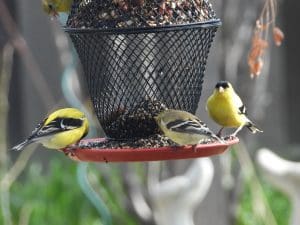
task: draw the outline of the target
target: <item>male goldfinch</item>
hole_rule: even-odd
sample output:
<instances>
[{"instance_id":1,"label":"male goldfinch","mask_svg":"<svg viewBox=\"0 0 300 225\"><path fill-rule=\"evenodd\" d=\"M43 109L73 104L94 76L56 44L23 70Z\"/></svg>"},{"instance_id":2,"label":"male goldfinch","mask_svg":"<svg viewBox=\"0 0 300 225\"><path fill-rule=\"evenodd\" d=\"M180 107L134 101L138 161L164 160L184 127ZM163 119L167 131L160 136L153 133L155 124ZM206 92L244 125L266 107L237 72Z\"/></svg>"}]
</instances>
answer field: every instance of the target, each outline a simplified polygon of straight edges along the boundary
<instances>
[{"instance_id":1,"label":"male goldfinch","mask_svg":"<svg viewBox=\"0 0 300 225\"><path fill-rule=\"evenodd\" d=\"M30 136L26 140L19 144L13 147L12 149L17 151L21 150L26 146L34 142L38 142L48 148L53 149L62 149L81 140L88 132L89 127L87 118L82 112L74 108L64 108L56 111L51 114L46 118L35 128Z\"/></svg>"},{"instance_id":2,"label":"male goldfinch","mask_svg":"<svg viewBox=\"0 0 300 225\"><path fill-rule=\"evenodd\" d=\"M176 143L180 145L195 145L200 143L203 139L208 138L212 138L217 140L223 143L224 142L211 131L209 129L199 118L190 113L185 111L169 109L162 112L158 114L155 118L158 125L164 134L169 138Z\"/></svg>"},{"instance_id":3,"label":"male goldfinch","mask_svg":"<svg viewBox=\"0 0 300 225\"><path fill-rule=\"evenodd\" d=\"M57 14L60 12L68 12L71 10L71 6L73 2L73 0L42 0L42 5L44 12L48 13L47 14L55 17L59 15Z\"/></svg>"},{"instance_id":4,"label":"male goldfinch","mask_svg":"<svg viewBox=\"0 0 300 225\"><path fill-rule=\"evenodd\" d=\"M210 117L217 123L222 126L221 130L219 131L218 135L220 135L223 128L225 127L234 128L238 128L231 136L236 136L239 131L245 126L253 133L260 132L264 132L256 127L254 123L248 119L247 114L246 108L240 98L236 93L230 83L226 81L219 81L216 85L212 95L207 100L206 108Z\"/></svg>"}]
</instances>

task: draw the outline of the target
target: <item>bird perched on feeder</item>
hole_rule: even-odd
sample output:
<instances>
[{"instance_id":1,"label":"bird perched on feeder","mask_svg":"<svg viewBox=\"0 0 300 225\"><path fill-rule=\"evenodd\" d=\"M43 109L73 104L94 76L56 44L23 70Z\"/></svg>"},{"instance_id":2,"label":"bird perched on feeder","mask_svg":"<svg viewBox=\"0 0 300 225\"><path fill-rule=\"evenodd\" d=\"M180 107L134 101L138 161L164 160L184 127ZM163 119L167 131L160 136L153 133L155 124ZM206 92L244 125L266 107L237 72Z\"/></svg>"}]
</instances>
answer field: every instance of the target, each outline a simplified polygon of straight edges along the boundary
<instances>
[{"instance_id":1,"label":"bird perched on feeder","mask_svg":"<svg viewBox=\"0 0 300 225\"><path fill-rule=\"evenodd\" d=\"M26 146L32 143L36 142L40 143L46 147L52 149L61 149L65 148L70 145L79 142L83 137L87 135L89 127L88 121L84 113L74 108L64 108L56 111L51 114L46 118L34 129L32 133L26 140L19 144L13 147L12 150L22 150Z\"/></svg>"},{"instance_id":2,"label":"bird perched on feeder","mask_svg":"<svg viewBox=\"0 0 300 225\"><path fill-rule=\"evenodd\" d=\"M210 117L217 123L223 127L220 130L217 135L220 136L222 131L224 127L237 128L235 132L231 136L236 136L239 131L245 126L253 133L260 132L264 132L258 128L247 116L247 111L245 106L239 96L237 95L232 86L228 81L219 81L216 85L212 95L208 99L206 104L206 108Z\"/></svg>"},{"instance_id":3,"label":"bird perched on feeder","mask_svg":"<svg viewBox=\"0 0 300 225\"><path fill-rule=\"evenodd\" d=\"M71 8L71 6L73 2L73 0L42 0L42 5L43 9L47 14L55 17L59 15L57 14L60 12L69 12Z\"/></svg>"},{"instance_id":4,"label":"bird perched on feeder","mask_svg":"<svg viewBox=\"0 0 300 225\"><path fill-rule=\"evenodd\" d=\"M176 143L180 145L195 145L199 143L206 138L212 138L220 142L225 143L221 139L214 134L199 118L192 114L188 112L179 110L169 109L164 111L163 111L156 116L155 119L158 125L164 134L169 138Z\"/></svg>"}]
</instances>

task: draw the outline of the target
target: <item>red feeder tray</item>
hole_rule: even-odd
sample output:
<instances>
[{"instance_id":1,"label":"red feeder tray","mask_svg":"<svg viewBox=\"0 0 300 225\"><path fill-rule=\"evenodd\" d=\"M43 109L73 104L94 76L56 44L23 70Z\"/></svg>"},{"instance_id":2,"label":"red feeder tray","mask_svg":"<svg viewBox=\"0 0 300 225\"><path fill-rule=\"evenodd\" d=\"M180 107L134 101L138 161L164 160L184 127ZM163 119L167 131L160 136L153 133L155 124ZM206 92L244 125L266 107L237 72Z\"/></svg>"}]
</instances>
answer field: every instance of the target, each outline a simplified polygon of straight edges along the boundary
<instances>
[{"instance_id":1,"label":"red feeder tray","mask_svg":"<svg viewBox=\"0 0 300 225\"><path fill-rule=\"evenodd\" d=\"M70 158L77 161L98 162L133 162L150 161L171 160L186 159L203 157L207 157L220 154L224 152L228 147L239 142L239 139L235 137L235 138L228 140L224 143L217 142L206 144L199 144L194 147L192 146L185 146L173 147L173 146L154 148L118 148L114 149L108 148L79 148L72 150L72 154L67 154ZM106 138L100 138L96 139L89 139L81 140L82 145L86 142L97 142L106 141Z\"/></svg>"}]
</instances>

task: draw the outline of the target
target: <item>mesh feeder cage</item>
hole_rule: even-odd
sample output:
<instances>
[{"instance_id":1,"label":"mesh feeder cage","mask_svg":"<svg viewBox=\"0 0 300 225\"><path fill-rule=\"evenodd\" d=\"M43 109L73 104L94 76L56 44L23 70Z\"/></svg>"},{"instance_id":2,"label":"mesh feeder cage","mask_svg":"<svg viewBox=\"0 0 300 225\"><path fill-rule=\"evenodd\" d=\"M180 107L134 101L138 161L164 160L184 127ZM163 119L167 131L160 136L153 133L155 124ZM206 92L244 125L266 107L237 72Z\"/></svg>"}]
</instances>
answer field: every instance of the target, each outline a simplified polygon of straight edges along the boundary
<instances>
[{"instance_id":1,"label":"mesh feeder cage","mask_svg":"<svg viewBox=\"0 0 300 225\"><path fill-rule=\"evenodd\" d=\"M83 67L91 99L98 119L107 136L117 140L128 140L145 139L158 134L159 130L153 117L166 108L185 110L194 114L197 108L200 99L205 68L210 47L220 22L208 2L204 0L168 0L164 1L144 0L129 1L121 0L94 0L83 3L79 1L74 1L65 30L69 35L76 49ZM84 148L77 151L77 159L88 161L141 161L170 159L170 156L151 157L147 156L137 157L138 150L150 152L148 147L144 148L133 149L134 158L130 158L130 153L124 149L105 149L109 152L117 153L117 158L107 155L103 149L97 149L93 154L90 148ZM225 144L215 143L219 147L217 151L211 151L211 155L222 152L237 139ZM82 140L81 145L93 147L99 140ZM201 155L177 156L177 158L190 158L210 155L210 152ZM172 147L160 146L163 152ZM154 154L159 154L158 148L149 148L154 150ZM91 153L90 158L84 156ZM203 145L198 148L208 147ZM133 150L125 147L129 151Z\"/></svg>"}]
</instances>

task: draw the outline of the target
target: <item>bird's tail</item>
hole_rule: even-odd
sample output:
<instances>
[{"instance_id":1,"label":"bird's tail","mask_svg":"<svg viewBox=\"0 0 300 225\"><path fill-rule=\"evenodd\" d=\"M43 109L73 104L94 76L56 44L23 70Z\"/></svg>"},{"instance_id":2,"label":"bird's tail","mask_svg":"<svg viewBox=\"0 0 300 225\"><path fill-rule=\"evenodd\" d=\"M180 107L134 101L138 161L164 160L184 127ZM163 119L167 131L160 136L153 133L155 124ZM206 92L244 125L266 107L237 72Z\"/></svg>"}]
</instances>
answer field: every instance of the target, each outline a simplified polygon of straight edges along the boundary
<instances>
[{"instance_id":1,"label":"bird's tail","mask_svg":"<svg viewBox=\"0 0 300 225\"><path fill-rule=\"evenodd\" d=\"M19 151L23 149L23 148L31 143L32 143L32 141L28 139L26 139L26 140L19 144L13 147L12 150L17 151Z\"/></svg>"},{"instance_id":2,"label":"bird's tail","mask_svg":"<svg viewBox=\"0 0 300 225\"><path fill-rule=\"evenodd\" d=\"M263 132L263 130L262 130L256 126L253 122L249 121L247 125L246 126L252 133Z\"/></svg>"}]
</instances>

